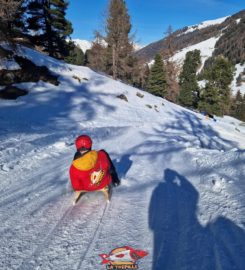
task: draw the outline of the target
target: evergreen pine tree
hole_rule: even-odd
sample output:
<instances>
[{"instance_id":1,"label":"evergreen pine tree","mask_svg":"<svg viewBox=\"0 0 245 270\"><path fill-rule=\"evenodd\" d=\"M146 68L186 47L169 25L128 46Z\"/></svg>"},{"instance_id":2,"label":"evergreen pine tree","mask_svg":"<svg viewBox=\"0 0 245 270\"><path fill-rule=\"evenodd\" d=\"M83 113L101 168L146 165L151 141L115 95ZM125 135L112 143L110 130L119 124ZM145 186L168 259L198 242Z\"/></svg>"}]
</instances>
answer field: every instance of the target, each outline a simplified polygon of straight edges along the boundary
<instances>
[{"instance_id":1,"label":"evergreen pine tree","mask_svg":"<svg viewBox=\"0 0 245 270\"><path fill-rule=\"evenodd\" d=\"M129 34L131 30L130 16L129 16L125 1L123 0L110 0L109 9L109 14L107 19L106 30L106 41L108 45L106 57L107 73L112 74L114 79L121 78L119 79L124 79L130 71L130 61L129 57L133 50L132 42L130 41Z\"/></svg>"},{"instance_id":2,"label":"evergreen pine tree","mask_svg":"<svg viewBox=\"0 0 245 270\"><path fill-rule=\"evenodd\" d=\"M201 93L200 98L198 105L198 109L212 115L213 114L218 115L222 115L220 106L220 102L219 89L212 84L211 83L207 83L204 89Z\"/></svg>"},{"instance_id":3,"label":"evergreen pine tree","mask_svg":"<svg viewBox=\"0 0 245 270\"><path fill-rule=\"evenodd\" d=\"M245 93L243 96L242 105L241 112L241 116L239 118L240 120L245 122Z\"/></svg>"},{"instance_id":4,"label":"evergreen pine tree","mask_svg":"<svg viewBox=\"0 0 245 270\"><path fill-rule=\"evenodd\" d=\"M91 50L89 49L87 50L86 50L84 58L84 65L86 66L90 66L90 61L89 63L90 55Z\"/></svg>"},{"instance_id":5,"label":"evergreen pine tree","mask_svg":"<svg viewBox=\"0 0 245 270\"><path fill-rule=\"evenodd\" d=\"M166 93L166 79L163 62L162 58L160 54L156 54L154 61L154 63L150 70L149 79L148 77L147 87L146 87L149 92L157 96L164 97L165 97Z\"/></svg>"},{"instance_id":6,"label":"evergreen pine tree","mask_svg":"<svg viewBox=\"0 0 245 270\"><path fill-rule=\"evenodd\" d=\"M85 60L85 56L81 48L77 46L70 40L67 45L68 54L65 58L65 61L71 64L78 65L84 65Z\"/></svg>"},{"instance_id":7,"label":"evergreen pine tree","mask_svg":"<svg viewBox=\"0 0 245 270\"><path fill-rule=\"evenodd\" d=\"M245 121L245 93L243 97L239 89L239 91L236 94L235 98L233 98L232 106L231 115L237 118L242 121Z\"/></svg>"},{"instance_id":8,"label":"evergreen pine tree","mask_svg":"<svg viewBox=\"0 0 245 270\"><path fill-rule=\"evenodd\" d=\"M244 108L245 110L244 105L244 99L241 94L240 90L239 90L236 95L235 100L236 107L235 110L235 117L238 117L236 118L241 119L243 114L245 113Z\"/></svg>"},{"instance_id":9,"label":"evergreen pine tree","mask_svg":"<svg viewBox=\"0 0 245 270\"><path fill-rule=\"evenodd\" d=\"M182 71L179 79L180 91L178 99L180 104L187 107L192 107L196 108L198 99L199 89L197 81L197 77L196 75L198 67L199 66L201 62L200 55L200 50L196 50L188 52L187 52Z\"/></svg>"},{"instance_id":10,"label":"evergreen pine tree","mask_svg":"<svg viewBox=\"0 0 245 270\"><path fill-rule=\"evenodd\" d=\"M65 17L68 4L66 0L33 0L28 3L27 8L27 23L28 23L27 27L31 32L31 36L34 43L43 47L50 55L55 57L62 58L67 52L67 46L66 39L72 32L72 28L71 24Z\"/></svg>"},{"instance_id":11,"label":"evergreen pine tree","mask_svg":"<svg viewBox=\"0 0 245 270\"><path fill-rule=\"evenodd\" d=\"M18 8L14 17L14 19L12 25L13 29L15 30L15 34L16 36L20 36L26 34L27 29L26 28L26 9L28 1L29 0L23 0Z\"/></svg>"},{"instance_id":12,"label":"evergreen pine tree","mask_svg":"<svg viewBox=\"0 0 245 270\"><path fill-rule=\"evenodd\" d=\"M219 109L218 115L222 116L229 113L231 104L231 92L230 85L233 79L233 72L234 68L230 62L222 56L218 56L210 66L204 73L204 78L207 80L209 88L213 88L213 91L218 94L218 99L216 99L216 96L212 102L210 99L205 99L206 94L204 89L201 99L202 107L205 102L209 105L213 102L218 102L217 107L218 105ZM216 110L211 113L216 113Z\"/></svg>"}]
</instances>

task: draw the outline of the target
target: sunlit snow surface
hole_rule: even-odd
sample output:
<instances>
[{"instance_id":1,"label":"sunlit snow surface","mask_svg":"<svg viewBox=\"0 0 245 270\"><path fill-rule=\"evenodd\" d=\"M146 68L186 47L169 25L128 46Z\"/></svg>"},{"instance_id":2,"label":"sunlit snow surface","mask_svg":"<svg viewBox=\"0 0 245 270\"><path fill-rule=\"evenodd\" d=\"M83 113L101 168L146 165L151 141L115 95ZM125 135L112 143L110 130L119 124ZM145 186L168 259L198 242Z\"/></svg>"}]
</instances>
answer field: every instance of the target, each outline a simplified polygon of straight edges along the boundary
<instances>
[{"instance_id":1,"label":"sunlit snow surface","mask_svg":"<svg viewBox=\"0 0 245 270\"><path fill-rule=\"evenodd\" d=\"M94 72L87 68L68 65L23 47L19 52L39 65L45 65L55 74L59 76L60 86L55 86L44 82L19 84L18 86L30 90L29 94L14 101L0 101L0 215L1 219L0 248L0 269L65 269L80 269L85 270L106 269L106 265L101 265L100 253L108 254L112 249L126 245L134 248L148 251L149 255L139 260L139 269L152 270L181 269L185 270L230 269L245 270L245 224L244 218L245 197L245 128L240 121L230 117L218 118L216 122L167 101ZM72 192L69 182L68 170L75 151L74 139L84 132L93 138L95 149L105 149L109 152L121 179L121 185L114 189L111 202L107 205L102 193L87 193L76 206L72 206ZM128 102L116 97L122 94L127 97ZM137 92L145 96L140 98Z\"/></svg>"},{"instance_id":2,"label":"sunlit snow surface","mask_svg":"<svg viewBox=\"0 0 245 270\"><path fill-rule=\"evenodd\" d=\"M210 26L220 24L224 22L228 17L229 19L229 16L224 17L220 18L217 19L204 21L199 24L193 25L194 26L189 26L187 30L182 34L184 34L195 31L195 30L199 30ZM239 21L236 22L239 23Z\"/></svg>"}]
</instances>

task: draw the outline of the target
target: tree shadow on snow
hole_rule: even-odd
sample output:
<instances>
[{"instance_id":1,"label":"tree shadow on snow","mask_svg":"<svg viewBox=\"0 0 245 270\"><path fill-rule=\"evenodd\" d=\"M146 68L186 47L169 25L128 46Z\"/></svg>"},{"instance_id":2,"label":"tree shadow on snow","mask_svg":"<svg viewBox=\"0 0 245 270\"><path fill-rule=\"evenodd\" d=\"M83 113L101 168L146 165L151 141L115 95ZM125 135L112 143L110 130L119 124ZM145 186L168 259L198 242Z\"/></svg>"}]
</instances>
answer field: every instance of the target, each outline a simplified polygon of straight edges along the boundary
<instances>
[{"instance_id":1,"label":"tree shadow on snow","mask_svg":"<svg viewBox=\"0 0 245 270\"><path fill-rule=\"evenodd\" d=\"M217 125L209 120L201 119L195 114L191 112L185 111L176 111L173 113L168 113L174 116L174 120L170 121L164 125L165 130L154 130L162 134L166 137L176 138L176 141L185 143L189 142L196 147L208 149L228 150L232 148L237 147L237 143L225 139L216 131L215 131L212 125Z\"/></svg>"},{"instance_id":2,"label":"tree shadow on snow","mask_svg":"<svg viewBox=\"0 0 245 270\"><path fill-rule=\"evenodd\" d=\"M152 270L190 270L235 269L240 270L245 269L245 232L239 227L227 218L219 217L215 220L210 222L204 227L199 222L196 215L198 199L199 196L197 191L185 177L170 169L164 170L164 182L159 183L152 195L149 211L149 225L154 234L154 238L153 261Z\"/></svg>"},{"instance_id":3,"label":"tree shadow on snow","mask_svg":"<svg viewBox=\"0 0 245 270\"><path fill-rule=\"evenodd\" d=\"M62 135L67 134L67 130L75 130L81 128L80 123L83 124L92 121L97 117L98 109L102 109L106 115L115 112L116 107L108 101L108 98L114 95L90 90L91 86L97 87L99 85L105 84L106 79L100 78L96 78L92 81L82 83L78 85L76 81L70 77L64 77L61 84L57 87L40 81L31 89L28 95L13 102L10 102L8 106L0 106L0 121L2 126L6 125L6 132L10 135L21 131L26 133L37 134L47 133L47 128L51 131L53 130L56 134L59 133ZM30 89L31 85L27 85Z\"/></svg>"}]
</instances>

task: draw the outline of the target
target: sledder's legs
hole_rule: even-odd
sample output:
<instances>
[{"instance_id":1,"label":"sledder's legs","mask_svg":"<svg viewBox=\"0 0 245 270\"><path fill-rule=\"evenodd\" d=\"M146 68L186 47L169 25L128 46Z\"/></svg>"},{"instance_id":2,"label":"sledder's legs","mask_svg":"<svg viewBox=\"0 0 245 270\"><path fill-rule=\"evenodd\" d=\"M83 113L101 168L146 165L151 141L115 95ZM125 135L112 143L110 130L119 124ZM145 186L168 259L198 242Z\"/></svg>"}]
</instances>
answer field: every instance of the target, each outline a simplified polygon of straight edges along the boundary
<instances>
[{"instance_id":1,"label":"sledder's legs","mask_svg":"<svg viewBox=\"0 0 245 270\"><path fill-rule=\"evenodd\" d=\"M84 192L85 191L75 191L75 197L74 195L73 205L75 205L78 201Z\"/></svg>"},{"instance_id":2,"label":"sledder's legs","mask_svg":"<svg viewBox=\"0 0 245 270\"><path fill-rule=\"evenodd\" d=\"M104 192L103 193L108 203L110 201L109 194L109 189L110 188L106 187L100 191Z\"/></svg>"},{"instance_id":3,"label":"sledder's legs","mask_svg":"<svg viewBox=\"0 0 245 270\"><path fill-rule=\"evenodd\" d=\"M108 203L109 201L110 203L111 195L111 186L109 186L111 185L107 186L103 189L100 190L103 192L103 193Z\"/></svg>"},{"instance_id":4,"label":"sledder's legs","mask_svg":"<svg viewBox=\"0 0 245 270\"><path fill-rule=\"evenodd\" d=\"M110 203L112 189L111 185L107 186L102 189L93 191L84 191L86 190L75 191L75 197L74 195L73 205L75 205L83 194L89 192L103 192L104 195L108 203L109 201Z\"/></svg>"}]
</instances>

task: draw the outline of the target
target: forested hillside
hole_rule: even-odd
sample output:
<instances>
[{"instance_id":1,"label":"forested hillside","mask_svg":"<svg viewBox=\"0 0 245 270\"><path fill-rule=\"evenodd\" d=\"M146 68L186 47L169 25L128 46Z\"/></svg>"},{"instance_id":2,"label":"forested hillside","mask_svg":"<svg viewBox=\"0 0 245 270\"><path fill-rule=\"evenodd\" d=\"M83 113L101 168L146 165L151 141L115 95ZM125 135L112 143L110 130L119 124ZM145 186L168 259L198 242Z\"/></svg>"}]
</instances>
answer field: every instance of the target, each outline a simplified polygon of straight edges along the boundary
<instances>
[{"instance_id":1,"label":"forested hillside","mask_svg":"<svg viewBox=\"0 0 245 270\"><path fill-rule=\"evenodd\" d=\"M225 41L231 44L233 43L233 49L238 50L243 48L243 54L242 54L236 58L236 62L241 62L242 58L244 61L244 47L242 47L243 42L245 37L245 27L244 23L245 17L245 10L243 10L231 16L223 18L223 20L217 20L211 21L202 27L198 25L183 28L172 33L172 37L173 47L175 52L180 50L186 47L199 43L212 37L222 36L220 42L217 42L215 55L216 54L224 53L228 54L226 50L228 46L224 46ZM135 53L138 56L148 61L152 60L156 54L166 49L168 43L167 36L165 38L150 44Z\"/></svg>"}]
</instances>

